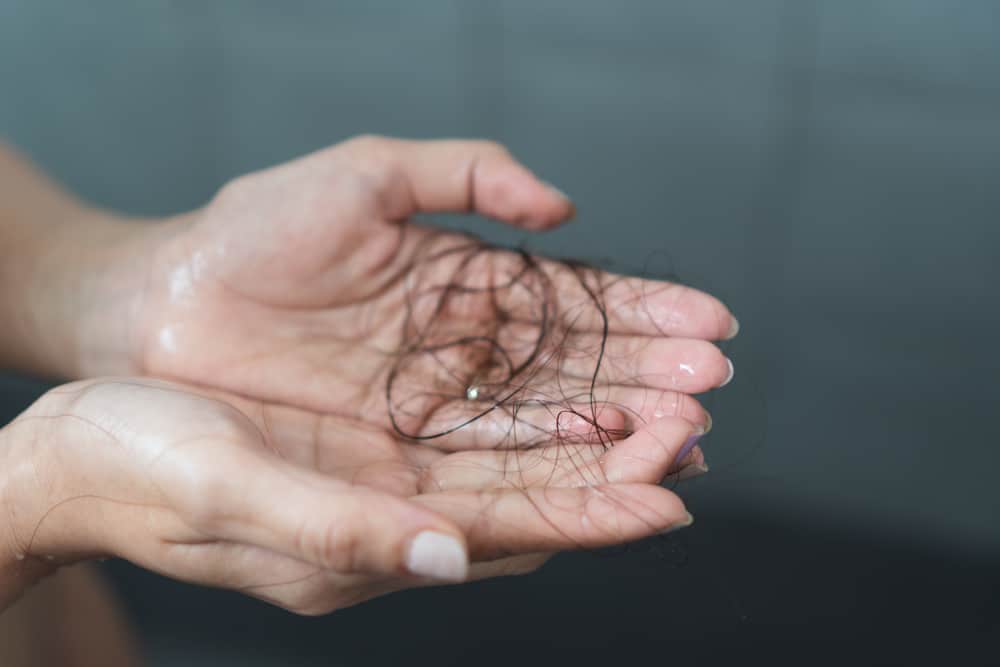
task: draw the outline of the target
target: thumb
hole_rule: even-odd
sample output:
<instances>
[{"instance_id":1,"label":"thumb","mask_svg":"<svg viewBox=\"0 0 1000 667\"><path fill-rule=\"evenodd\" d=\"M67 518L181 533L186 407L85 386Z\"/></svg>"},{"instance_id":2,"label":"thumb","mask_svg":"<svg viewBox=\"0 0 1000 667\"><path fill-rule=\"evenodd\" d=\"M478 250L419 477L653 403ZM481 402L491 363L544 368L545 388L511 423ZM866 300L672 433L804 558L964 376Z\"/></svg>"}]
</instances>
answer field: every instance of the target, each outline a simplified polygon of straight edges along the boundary
<instances>
[{"instance_id":1,"label":"thumb","mask_svg":"<svg viewBox=\"0 0 1000 667\"><path fill-rule=\"evenodd\" d=\"M574 215L574 206L567 196L552 186L543 182L514 158L506 148L494 142L479 140L445 140L427 141L405 140L382 137L360 137L347 143L348 149L358 151L365 162L369 161L390 178L384 179L387 191L382 198L383 214L392 219L403 219L417 212L472 212L527 229L546 229L559 224Z\"/></svg>"},{"instance_id":2,"label":"thumb","mask_svg":"<svg viewBox=\"0 0 1000 667\"><path fill-rule=\"evenodd\" d=\"M339 573L394 575L406 574L440 580L459 581L466 579L469 565L465 537L456 525L433 511L392 495L334 480L283 461L254 456L254 463L243 467L238 483L226 483L218 496L215 531L221 538L257 545Z\"/></svg>"}]
</instances>

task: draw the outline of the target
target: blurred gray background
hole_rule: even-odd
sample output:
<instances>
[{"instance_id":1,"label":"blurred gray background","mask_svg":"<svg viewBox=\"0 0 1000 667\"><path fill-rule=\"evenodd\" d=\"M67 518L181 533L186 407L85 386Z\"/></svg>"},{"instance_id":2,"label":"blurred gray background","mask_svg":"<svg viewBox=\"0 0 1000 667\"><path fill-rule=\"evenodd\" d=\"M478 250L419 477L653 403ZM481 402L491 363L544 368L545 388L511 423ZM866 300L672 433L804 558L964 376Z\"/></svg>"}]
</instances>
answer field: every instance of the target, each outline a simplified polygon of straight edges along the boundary
<instances>
[{"instance_id":1,"label":"blurred gray background","mask_svg":"<svg viewBox=\"0 0 1000 667\"><path fill-rule=\"evenodd\" d=\"M734 0L321 2L0 0L0 133L77 192L101 204L148 216L201 206L227 179L364 132L416 137L479 136L496 139L577 201L579 220L565 229L532 239L475 219L461 224L498 241L639 270L667 271L726 300L744 326L738 340L726 347L738 370L732 387L707 399L717 426L705 445L712 473L680 489L698 520L683 536L609 555L567 554L528 579L398 595L322 619L299 619L230 594L183 587L117 563L108 570L128 600L154 664L288 664L507 663L555 656L581 665L629 658L715 664L746 640L838 639L837 646L868 646L855 663L930 660L894 641L904 633L985 636L1000 630L1000 528L997 307L1000 272L1000 3L986 0ZM0 379L2 418L11 419L44 385L10 375Z\"/></svg>"}]
</instances>

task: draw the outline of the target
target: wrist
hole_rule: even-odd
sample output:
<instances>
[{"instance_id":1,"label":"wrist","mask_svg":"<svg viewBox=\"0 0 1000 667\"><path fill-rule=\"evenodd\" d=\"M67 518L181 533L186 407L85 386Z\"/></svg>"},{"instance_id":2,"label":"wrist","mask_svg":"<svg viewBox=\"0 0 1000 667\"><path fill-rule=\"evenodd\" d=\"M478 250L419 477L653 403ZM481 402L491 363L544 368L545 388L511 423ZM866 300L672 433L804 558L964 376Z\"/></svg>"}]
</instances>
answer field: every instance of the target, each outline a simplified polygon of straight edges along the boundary
<instances>
[{"instance_id":1,"label":"wrist","mask_svg":"<svg viewBox=\"0 0 1000 667\"><path fill-rule=\"evenodd\" d=\"M28 372L51 377L74 378L111 374L126 374L138 370L133 335L137 314L140 309L149 261L161 224L127 220L109 213L81 206L66 212L60 220L23 229L17 241L18 256L4 261L0 271L0 304L7 310L2 314L11 325L0 337L0 350L7 365Z\"/></svg>"},{"instance_id":2,"label":"wrist","mask_svg":"<svg viewBox=\"0 0 1000 667\"><path fill-rule=\"evenodd\" d=\"M55 306L50 312L50 326L54 328L52 344L47 346L48 358L57 361L52 375L65 378L82 378L106 375L130 375L139 373L134 334L145 291L150 263L161 224L150 220L132 220L96 212L67 225L60 239L49 248L49 267L57 279L50 284L50 303Z\"/></svg>"}]
</instances>

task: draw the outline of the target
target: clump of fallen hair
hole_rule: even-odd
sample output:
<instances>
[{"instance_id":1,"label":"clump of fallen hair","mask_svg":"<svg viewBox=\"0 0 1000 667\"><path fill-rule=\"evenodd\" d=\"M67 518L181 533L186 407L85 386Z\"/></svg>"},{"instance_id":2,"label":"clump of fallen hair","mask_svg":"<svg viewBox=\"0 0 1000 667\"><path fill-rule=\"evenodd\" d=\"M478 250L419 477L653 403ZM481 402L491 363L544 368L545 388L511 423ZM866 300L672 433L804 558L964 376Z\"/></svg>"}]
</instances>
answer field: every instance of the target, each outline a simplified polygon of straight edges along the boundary
<instances>
[{"instance_id":1,"label":"clump of fallen hair","mask_svg":"<svg viewBox=\"0 0 1000 667\"><path fill-rule=\"evenodd\" d=\"M567 445L585 445L605 449L630 434L622 425L607 427L601 417L605 411L630 412L625 406L609 404L605 393L609 385L604 379L609 328L605 292L615 277L580 262L540 259L523 250L493 247L475 238L449 235L443 244L437 236L417 252L406 282L406 313L400 334L402 345L393 359L384 388L390 426L403 438L439 446L459 432L468 437L471 428L476 447L508 451L512 457L540 448L548 448L545 463L564 472L574 464ZM591 476L576 483L601 484L593 465L575 471ZM635 427L641 417L632 411L628 421ZM509 469L524 470L523 458ZM557 466L551 457L564 456Z\"/></svg>"}]
</instances>

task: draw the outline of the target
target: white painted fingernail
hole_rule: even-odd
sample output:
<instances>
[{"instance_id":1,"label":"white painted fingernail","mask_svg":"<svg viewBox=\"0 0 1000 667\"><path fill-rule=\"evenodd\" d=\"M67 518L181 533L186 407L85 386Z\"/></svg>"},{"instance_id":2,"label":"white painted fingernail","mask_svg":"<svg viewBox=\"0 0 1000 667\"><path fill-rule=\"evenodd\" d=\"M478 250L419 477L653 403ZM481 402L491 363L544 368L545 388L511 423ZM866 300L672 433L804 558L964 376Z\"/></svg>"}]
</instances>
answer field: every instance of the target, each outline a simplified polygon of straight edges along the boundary
<instances>
[{"instance_id":1,"label":"white painted fingernail","mask_svg":"<svg viewBox=\"0 0 1000 667\"><path fill-rule=\"evenodd\" d=\"M564 192L560 189L550 183L546 182L545 184L552 193L559 197L568 201L572 199Z\"/></svg>"},{"instance_id":2,"label":"white painted fingernail","mask_svg":"<svg viewBox=\"0 0 1000 667\"><path fill-rule=\"evenodd\" d=\"M740 325L738 320L733 316L732 319L729 331L726 337L726 340L730 340L736 337L740 330Z\"/></svg>"},{"instance_id":3,"label":"white painted fingernail","mask_svg":"<svg viewBox=\"0 0 1000 667\"><path fill-rule=\"evenodd\" d=\"M467 576L469 564L466 552L461 543L452 536L431 531L425 531L418 534L411 543L406 561L406 567L413 575L448 581L463 581Z\"/></svg>"},{"instance_id":4,"label":"white painted fingernail","mask_svg":"<svg viewBox=\"0 0 1000 667\"><path fill-rule=\"evenodd\" d=\"M727 358L726 359L729 367L729 371L727 376L722 383L718 385L719 388L723 387L730 383L734 377L735 371L733 363L731 359Z\"/></svg>"},{"instance_id":5,"label":"white painted fingernail","mask_svg":"<svg viewBox=\"0 0 1000 667\"><path fill-rule=\"evenodd\" d=\"M690 526L694 521L693 517L689 512L685 512L685 518L678 522L671 525L660 532L661 535L673 532L682 528Z\"/></svg>"}]
</instances>

